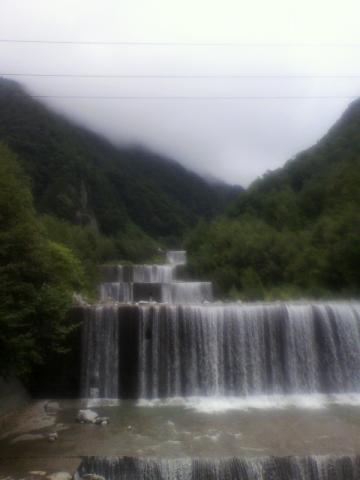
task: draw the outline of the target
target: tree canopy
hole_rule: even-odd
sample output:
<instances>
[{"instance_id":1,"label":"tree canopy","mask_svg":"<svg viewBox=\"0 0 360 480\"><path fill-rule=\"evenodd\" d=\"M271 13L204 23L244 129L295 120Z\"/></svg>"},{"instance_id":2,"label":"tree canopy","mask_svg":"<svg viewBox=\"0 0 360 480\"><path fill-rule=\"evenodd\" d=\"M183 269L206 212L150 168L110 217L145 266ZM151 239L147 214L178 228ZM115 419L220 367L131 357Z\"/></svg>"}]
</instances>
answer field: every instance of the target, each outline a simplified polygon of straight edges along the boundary
<instances>
[{"instance_id":1,"label":"tree canopy","mask_svg":"<svg viewBox=\"0 0 360 480\"><path fill-rule=\"evenodd\" d=\"M300 296L322 297L328 295L359 295L360 289L360 100L352 104L339 121L319 143L287 163L283 168L267 173L251 185L248 190L240 194L226 215L207 224L203 223L189 235L187 243L192 267L195 272L214 279L221 293L230 296L237 295L244 298L276 298Z\"/></svg>"}]
</instances>

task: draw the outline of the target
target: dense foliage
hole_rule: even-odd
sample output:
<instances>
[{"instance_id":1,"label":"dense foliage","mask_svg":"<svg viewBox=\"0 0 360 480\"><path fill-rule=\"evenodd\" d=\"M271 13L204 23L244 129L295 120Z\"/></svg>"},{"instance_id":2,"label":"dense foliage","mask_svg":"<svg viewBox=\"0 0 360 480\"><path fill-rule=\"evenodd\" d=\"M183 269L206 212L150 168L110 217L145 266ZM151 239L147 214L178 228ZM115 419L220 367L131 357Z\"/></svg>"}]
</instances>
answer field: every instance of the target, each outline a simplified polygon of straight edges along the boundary
<instances>
[{"instance_id":1,"label":"dense foliage","mask_svg":"<svg viewBox=\"0 0 360 480\"><path fill-rule=\"evenodd\" d=\"M84 277L80 262L67 247L49 239L35 213L30 190L26 180L15 158L5 147L0 145L0 326L0 368L2 375L16 372L23 375L29 373L33 365L44 362L51 351L59 352L63 351L67 334L75 327L67 321L67 312L72 300L73 291L81 289Z\"/></svg>"},{"instance_id":2,"label":"dense foliage","mask_svg":"<svg viewBox=\"0 0 360 480\"><path fill-rule=\"evenodd\" d=\"M351 106L340 120L317 145L288 162L282 169L268 173L256 182L245 192L241 194L226 216L208 224L202 223L192 233L187 242L193 270L202 275L213 278L221 292L229 296L254 299L259 298L285 298L297 296L356 295L360 293L360 101Z\"/></svg>"},{"instance_id":3,"label":"dense foliage","mask_svg":"<svg viewBox=\"0 0 360 480\"><path fill-rule=\"evenodd\" d=\"M188 171L177 163L140 149L121 149L114 146L108 141L85 129L75 125L49 110L25 93L16 83L0 78L0 140L6 143L18 156L26 172L32 180L32 190L37 211L44 214L51 214L76 224L97 226L104 235L115 235L134 224L153 237L172 241L181 237L187 229L203 217L209 218L222 209L232 191L231 187L215 188L193 173Z\"/></svg>"},{"instance_id":4,"label":"dense foliage","mask_svg":"<svg viewBox=\"0 0 360 480\"><path fill-rule=\"evenodd\" d=\"M210 217L221 210L234 191L225 185L210 185L195 174L188 171L176 163L140 149L124 150L52 112L25 93L16 83L0 79L0 361L0 374L13 373L22 376L31 375L34 365L50 361L56 363L56 354L64 351L70 345L66 339L76 326L69 313L74 292L81 292L89 299L96 298L98 278L98 264L108 262L143 262L161 258L163 242L177 245L186 231L201 217Z\"/></svg>"}]
</instances>

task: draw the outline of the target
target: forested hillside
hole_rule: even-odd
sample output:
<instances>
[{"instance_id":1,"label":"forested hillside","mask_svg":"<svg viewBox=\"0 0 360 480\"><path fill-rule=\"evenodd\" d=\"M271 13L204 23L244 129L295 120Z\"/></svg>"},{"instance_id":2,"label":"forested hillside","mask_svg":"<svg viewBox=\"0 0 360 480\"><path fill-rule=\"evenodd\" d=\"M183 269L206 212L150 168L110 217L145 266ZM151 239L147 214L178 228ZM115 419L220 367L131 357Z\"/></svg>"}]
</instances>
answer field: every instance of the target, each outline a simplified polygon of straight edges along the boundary
<instances>
[{"instance_id":1,"label":"forested hillside","mask_svg":"<svg viewBox=\"0 0 360 480\"><path fill-rule=\"evenodd\" d=\"M188 247L192 253L192 267L201 274L212 275L221 290L231 296L249 298L273 298L295 296L355 295L360 291L360 100L351 105L342 117L318 144L289 161L283 168L268 173L253 183L246 192L241 194L225 216L209 224L202 224L189 238Z\"/></svg>"},{"instance_id":2,"label":"forested hillside","mask_svg":"<svg viewBox=\"0 0 360 480\"><path fill-rule=\"evenodd\" d=\"M175 246L181 244L184 234L201 218L209 218L222 210L235 190L225 185L220 188L211 186L204 180L175 162L140 149L121 149L95 134L68 121L32 98L15 83L0 79L0 340L0 375L15 374L28 377L37 365L47 363L51 357L56 364L58 355L68 350L68 335L77 325L68 316L75 292L83 294L88 301L96 298L96 286L98 282L98 264L105 262L141 262L161 259L161 251L168 244Z\"/></svg>"},{"instance_id":3,"label":"forested hillside","mask_svg":"<svg viewBox=\"0 0 360 480\"><path fill-rule=\"evenodd\" d=\"M181 238L184 232L200 218L209 218L223 209L228 193L212 187L200 177L173 161L140 149L121 149L95 134L70 122L46 108L23 91L17 83L0 78L0 140L16 153L20 162L31 179L35 205L38 212L55 215L76 224L97 226L104 235L116 235L131 223L158 239Z\"/></svg>"},{"instance_id":4,"label":"forested hillside","mask_svg":"<svg viewBox=\"0 0 360 480\"><path fill-rule=\"evenodd\" d=\"M84 271L80 262L69 248L49 239L34 209L32 197L28 182L14 155L6 148L0 144L0 318L0 375L6 375L15 372L19 374L28 374L34 364L42 363L46 358L48 353L63 351L66 337L73 327L67 320L67 311L71 305L73 292L82 290L84 280Z\"/></svg>"}]
</instances>

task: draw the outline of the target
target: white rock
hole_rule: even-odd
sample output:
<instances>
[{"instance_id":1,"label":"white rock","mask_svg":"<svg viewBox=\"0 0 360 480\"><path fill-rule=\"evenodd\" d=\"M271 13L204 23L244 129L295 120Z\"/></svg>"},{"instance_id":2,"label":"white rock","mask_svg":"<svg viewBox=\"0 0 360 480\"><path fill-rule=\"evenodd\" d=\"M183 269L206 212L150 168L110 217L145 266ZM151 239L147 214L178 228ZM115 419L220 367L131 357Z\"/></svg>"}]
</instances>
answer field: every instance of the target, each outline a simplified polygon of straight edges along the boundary
<instances>
[{"instance_id":1,"label":"white rock","mask_svg":"<svg viewBox=\"0 0 360 480\"><path fill-rule=\"evenodd\" d=\"M91 423L95 423L96 419L98 416L99 415L95 412L89 409L85 409L87 410L79 410L77 417L77 420L80 422Z\"/></svg>"},{"instance_id":2,"label":"white rock","mask_svg":"<svg viewBox=\"0 0 360 480\"><path fill-rule=\"evenodd\" d=\"M57 432L53 432L47 435L49 436L47 437L49 442L53 442L58 439L58 434Z\"/></svg>"},{"instance_id":3,"label":"white rock","mask_svg":"<svg viewBox=\"0 0 360 480\"><path fill-rule=\"evenodd\" d=\"M66 472L58 472L51 474L46 477L47 480L72 480L72 476L70 473Z\"/></svg>"},{"instance_id":4,"label":"white rock","mask_svg":"<svg viewBox=\"0 0 360 480\"><path fill-rule=\"evenodd\" d=\"M98 416L95 421L96 424L102 424L100 425L107 424L109 423L109 417L104 417Z\"/></svg>"},{"instance_id":5,"label":"white rock","mask_svg":"<svg viewBox=\"0 0 360 480\"><path fill-rule=\"evenodd\" d=\"M50 414L54 415L57 414L60 409L60 406L58 402L52 401L50 401L45 404L45 411Z\"/></svg>"},{"instance_id":6,"label":"white rock","mask_svg":"<svg viewBox=\"0 0 360 480\"><path fill-rule=\"evenodd\" d=\"M81 477L82 479L83 480L105 480L105 478L101 476L96 474L90 473L91 474L86 474Z\"/></svg>"}]
</instances>

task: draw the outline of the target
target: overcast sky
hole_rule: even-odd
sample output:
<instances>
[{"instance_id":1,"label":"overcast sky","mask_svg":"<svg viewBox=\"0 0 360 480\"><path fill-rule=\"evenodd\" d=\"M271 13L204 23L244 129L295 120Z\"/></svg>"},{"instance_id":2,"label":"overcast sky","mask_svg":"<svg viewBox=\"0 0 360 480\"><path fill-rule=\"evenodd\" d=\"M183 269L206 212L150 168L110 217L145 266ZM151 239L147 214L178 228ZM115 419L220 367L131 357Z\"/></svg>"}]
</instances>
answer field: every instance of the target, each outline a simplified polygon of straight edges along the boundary
<instances>
[{"instance_id":1,"label":"overcast sky","mask_svg":"<svg viewBox=\"0 0 360 480\"><path fill-rule=\"evenodd\" d=\"M269 78L125 79L21 77L17 79L34 95L159 96L360 96L360 4L359 0L255 0L249 1L233 0L0 0L0 39L123 42L233 43L246 45L208 46L160 45L61 45L0 43L0 73L18 73L120 75L206 75L355 76L359 78ZM191 169L217 177L228 182L246 185L267 170L277 168L299 151L315 143L339 117L351 100L343 99L274 100L117 100L51 99L46 102L72 118L107 136L116 143L139 143L172 157Z\"/></svg>"}]
</instances>

